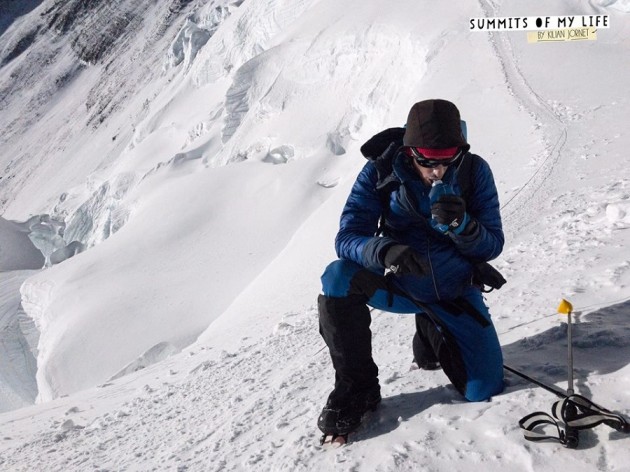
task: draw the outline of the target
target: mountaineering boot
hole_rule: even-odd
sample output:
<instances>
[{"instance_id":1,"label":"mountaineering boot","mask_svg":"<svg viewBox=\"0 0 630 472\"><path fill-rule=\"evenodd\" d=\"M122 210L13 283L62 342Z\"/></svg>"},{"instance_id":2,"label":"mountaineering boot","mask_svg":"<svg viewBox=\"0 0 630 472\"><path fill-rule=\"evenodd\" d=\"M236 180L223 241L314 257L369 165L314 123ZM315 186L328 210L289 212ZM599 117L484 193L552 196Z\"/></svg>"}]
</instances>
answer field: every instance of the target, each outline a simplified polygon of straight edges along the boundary
<instances>
[{"instance_id":1,"label":"mountaineering boot","mask_svg":"<svg viewBox=\"0 0 630 472\"><path fill-rule=\"evenodd\" d=\"M370 391L355 394L344 399L339 399L329 398L318 419L318 428L326 435L333 435L344 436L356 430L361 424L363 415L369 411L375 411L381 400L380 387L377 386Z\"/></svg>"},{"instance_id":2,"label":"mountaineering boot","mask_svg":"<svg viewBox=\"0 0 630 472\"><path fill-rule=\"evenodd\" d=\"M371 318L365 297L356 295L344 297L327 297L321 294L318 299L320 332L328 347L335 372L335 385L318 420L318 427L326 434L345 435L354 430L360 425L363 414L376 408L381 399L378 378L378 369L372 358L370 322Z\"/></svg>"},{"instance_id":3,"label":"mountaineering boot","mask_svg":"<svg viewBox=\"0 0 630 472\"><path fill-rule=\"evenodd\" d=\"M421 370L438 370L441 366L436 354L427 337L426 332L431 329L435 329L432 323L425 314L416 314L416 332L413 338L412 345L415 362Z\"/></svg>"}]
</instances>

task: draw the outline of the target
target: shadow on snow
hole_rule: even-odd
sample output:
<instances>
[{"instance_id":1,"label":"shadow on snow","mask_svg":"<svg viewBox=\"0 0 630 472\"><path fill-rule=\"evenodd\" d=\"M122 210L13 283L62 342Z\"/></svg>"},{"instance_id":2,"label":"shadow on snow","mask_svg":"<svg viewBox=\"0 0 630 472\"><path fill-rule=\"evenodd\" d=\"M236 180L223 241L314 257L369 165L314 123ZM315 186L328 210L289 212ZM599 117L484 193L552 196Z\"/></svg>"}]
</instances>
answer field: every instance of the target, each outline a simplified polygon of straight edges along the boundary
<instances>
[{"instance_id":1,"label":"shadow on snow","mask_svg":"<svg viewBox=\"0 0 630 472\"><path fill-rule=\"evenodd\" d=\"M618 371L630 363L630 300L585 315L579 312L573 313L573 341L574 391L615 412L614 405L606 404L606 398L593 398L589 380L590 374L604 375ZM568 356L567 323L563 322L547 331L525 338L503 347L504 360L506 364L545 384L566 390L568 377ZM401 423L438 404L450 404L465 401L452 386L448 384L417 392L400 394L384 398L380 407L367 422L368 428L358 430L355 441L360 441L386 434L398 428ZM506 389L501 396L520 390L540 387L506 371ZM580 449L592 448L598 444L598 436L603 437L605 425L595 430L580 431ZM609 430L608 440L628 438L625 434ZM559 398L541 389L542 395L549 395L549 413L552 405Z\"/></svg>"}]
</instances>

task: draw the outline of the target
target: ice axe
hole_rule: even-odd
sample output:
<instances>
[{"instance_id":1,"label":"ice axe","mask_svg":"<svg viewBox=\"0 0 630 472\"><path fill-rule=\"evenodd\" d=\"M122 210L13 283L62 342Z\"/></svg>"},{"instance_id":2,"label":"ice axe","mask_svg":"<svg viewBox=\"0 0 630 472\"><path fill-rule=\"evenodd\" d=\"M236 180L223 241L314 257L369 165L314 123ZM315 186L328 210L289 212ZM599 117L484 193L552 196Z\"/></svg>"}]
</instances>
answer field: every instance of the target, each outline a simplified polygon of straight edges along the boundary
<instances>
[{"instance_id":1,"label":"ice axe","mask_svg":"<svg viewBox=\"0 0 630 472\"><path fill-rule=\"evenodd\" d=\"M568 315L568 388L566 392L557 387L545 384L515 369L504 364L505 369L537 385L558 396L562 399L554 403L552 410L552 415L541 411L532 413L522 418L519 422L526 440L534 441L555 440L570 449L578 448L579 438L579 430L592 428L601 424L609 426L615 430L630 435L630 422L622 416L607 409L580 395L574 393L573 378L572 325L571 317L573 309L572 304L563 298L558 309L558 313ZM551 426L556 427L557 435L548 433L545 428ZM560 428L560 424L564 424L564 431Z\"/></svg>"},{"instance_id":2,"label":"ice axe","mask_svg":"<svg viewBox=\"0 0 630 472\"><path fill-rule=\"evenodd\" d=\"M573 307L571 303L563 298L558 308L558 313L567 315L568 361L568 380L567 395L570 396L574 394L573 363L572 334L572 315ZM578 414L577 408L574 403L568 402L566 406L565 415L566 422L565 437L566 441L565 446L572 449L577 448L579 441L579 430L569 426L568 422L576 418Z\"/></svg>"}]
</instances>

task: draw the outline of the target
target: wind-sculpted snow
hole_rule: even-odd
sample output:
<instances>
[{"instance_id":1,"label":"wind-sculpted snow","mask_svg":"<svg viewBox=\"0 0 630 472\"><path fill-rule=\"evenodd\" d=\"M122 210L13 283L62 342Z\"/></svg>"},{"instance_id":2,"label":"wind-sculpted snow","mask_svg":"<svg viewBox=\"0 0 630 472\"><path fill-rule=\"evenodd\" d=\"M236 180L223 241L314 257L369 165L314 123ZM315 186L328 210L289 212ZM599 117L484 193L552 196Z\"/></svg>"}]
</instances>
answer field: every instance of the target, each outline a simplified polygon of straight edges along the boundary
<instances>
[{"instance_id":1,"label":"wind-sculpted snow","mask_svg":"<svg viewBox=\"0 0 630 472\"><path fill-rule=\"evenodd\" d=\"M161 342L152 347L141 355L135 360L127 365L122 369L111 377L108 381L112 381L138 371L165 359L174 354L178 353L180 351L172 345L166 342Z\"/></svg>"},{"instance_id":2,"label":"wind-sculpted snow","mask_svg":"<svg viewBox=\"0 0 630 472\"><path fill-rule=\"evenodd\" d=\"M323 145L333 155L344 155L346 147L362 133L366 125L399 101L402 92L397 74L411 74L420 80L424 71L423 67L406 61L410 57L423 57L425 45L400 35L395 31L386 27L373 26L365 29L358 28L341 36L318 35L310 42L296 41L273 48L258 55L238 69L226 94L224 124L221 138L235 154L247 159L260 158L268 162L280 162L273 157L274 149L293 149L293 155L282 154L280 161L302 158L309 153L310 148L301 149L293 143L310 139L309 147L316 148ZM262 130L274 130L274 136L267 141L261 140L248 148L241 144L253 126ZM286 118L303 111L308 113L308 123L297 127ZM326 112L334 103L345 103L345 113L332 116ZM318 97L331 103L329 107L313 107L309 104ZM301 61L296 64L295 57L301 57ZM387 68L381 67L383 63L389 64Z\"/></svg>"},{"instance_id":3,"label":"wind-sculpted snow","mask_svg":"<svg viewBox=\"0 0 630 472\"><path fill-rule=\"evenodd\" d=\"M2 335L2 341L0 345L0 412L19 408L32 404L37 396L37 387L35 378L37 367L36 360L37 332L22 309L19 291L20 284L35 272L30 270L14 270L9 272L5 271L0 272L0 331ZM8 244L7 240L3 238L2 245ZM18 252L18 246L11 249Z\"/></svg>"},{"instance_id":4,"label":"wind-sculpted snow","mask_svg":"<svg viewBox=\"0 0 630 472\"><path fill-rule=\"evenodd\" d=\"M230 2L228 8L234 6L239 8L231 19L232 23L229 28L220 29L201 54L192 72L194 82L200 86L214 82L229 75L233 71L278 44L278 36L283 34L285 30L291 27L312 5L318 3L314 0L249 0L245 2Z\"/></svg>"},{"instance_id":5,"label":"wind-sculpted snow","mask_svg":"<svg viewBox=\"0 0 630 472\"><path fill-rule=\"evenodd\" d=\"M25 406L33 403L37 395L37 387L35 377L37 368L36 359L38 338L39 334L30 317L26 315L21 304L20 287L25 280L39 271L45 263L45 257L32 240L34 235L44 231L48 219L44 216L38 216L23 222L9 221L0 216L0 412Z\"/></svg>"}]
</instances>

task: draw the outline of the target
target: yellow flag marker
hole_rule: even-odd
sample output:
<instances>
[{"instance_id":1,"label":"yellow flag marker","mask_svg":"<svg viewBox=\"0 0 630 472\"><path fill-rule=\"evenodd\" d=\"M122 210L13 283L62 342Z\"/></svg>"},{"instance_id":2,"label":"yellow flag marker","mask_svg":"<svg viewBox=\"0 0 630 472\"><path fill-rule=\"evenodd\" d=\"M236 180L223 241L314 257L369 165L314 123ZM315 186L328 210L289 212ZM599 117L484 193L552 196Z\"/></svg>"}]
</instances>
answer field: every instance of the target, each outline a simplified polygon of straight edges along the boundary
<instances>
[{"instance_id":1,"label":"yellow flag marker","mask_svg":"<svg viewBox=\"0 0 630 472\"><path fill-rule=\"evenodd\" d=\"M571 303L565 299L562 299L562 300L558 308L558 313L563 314L569 315L573 312L573 307Z\"/></svg>"}]
</instances>

